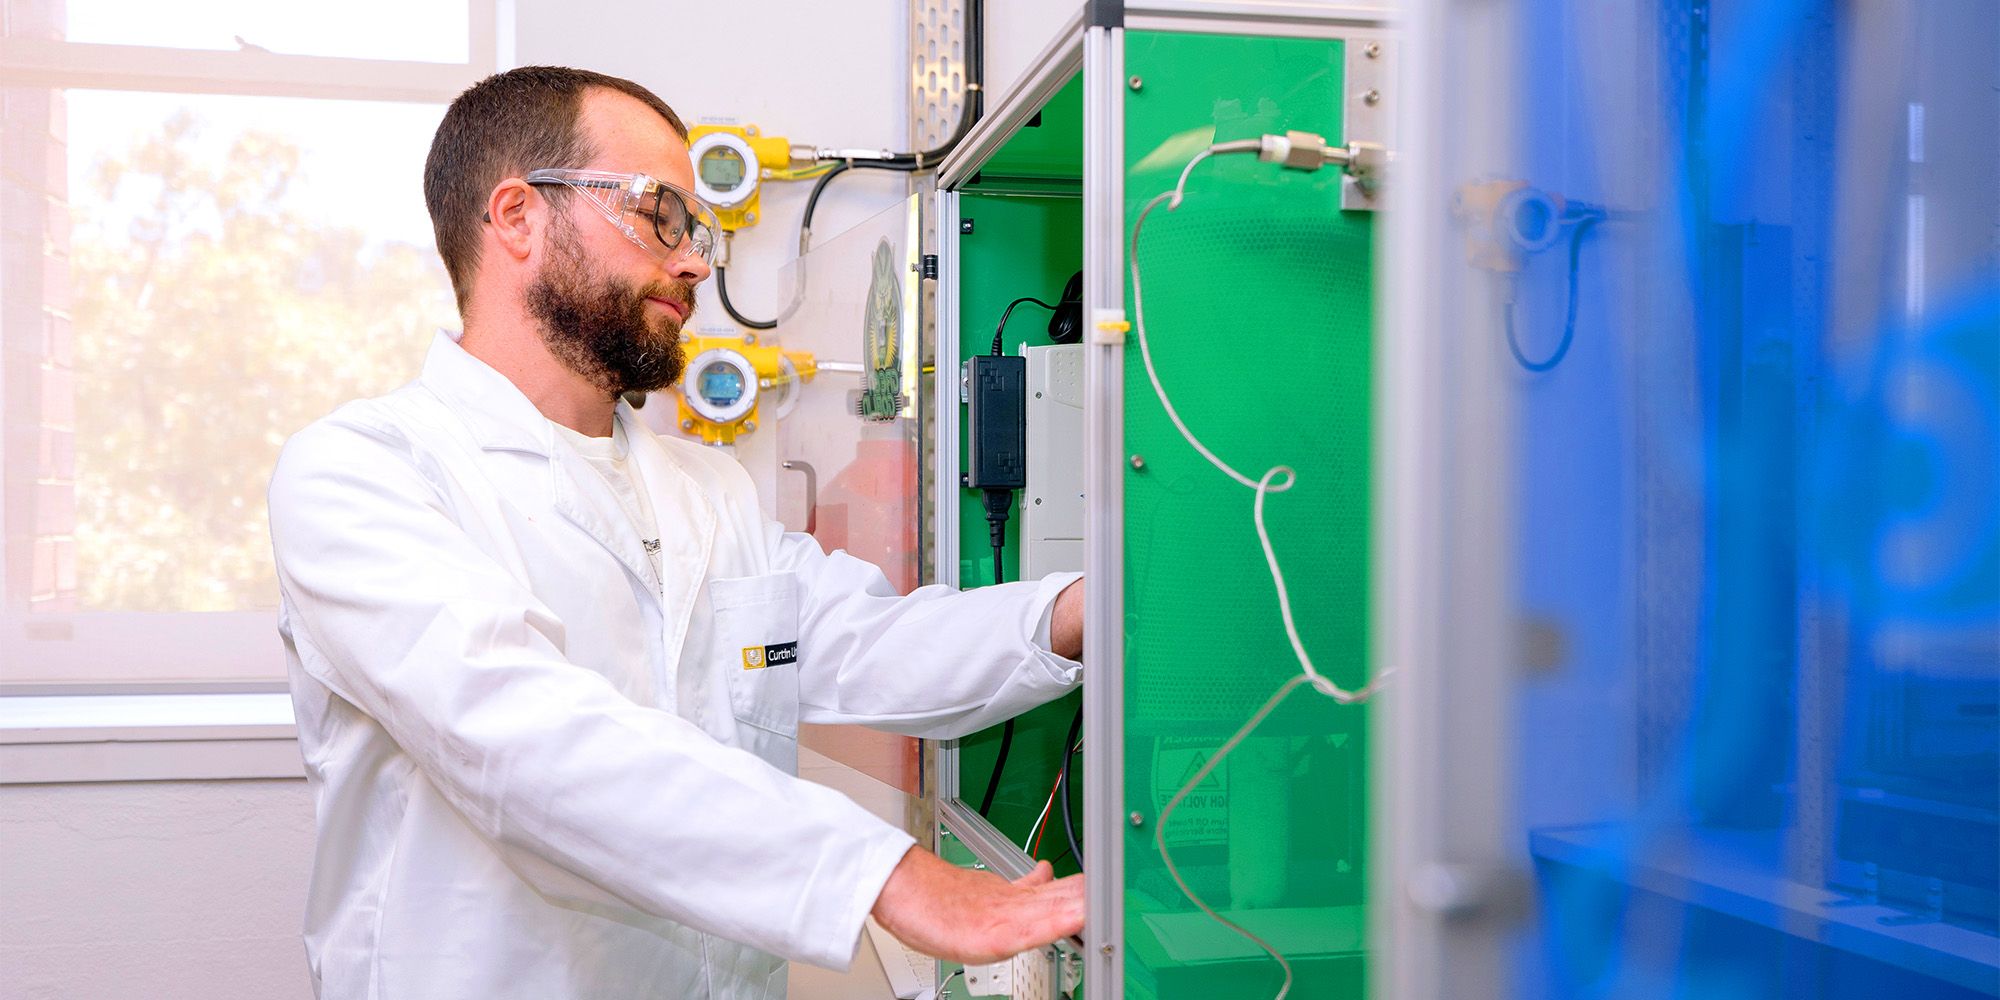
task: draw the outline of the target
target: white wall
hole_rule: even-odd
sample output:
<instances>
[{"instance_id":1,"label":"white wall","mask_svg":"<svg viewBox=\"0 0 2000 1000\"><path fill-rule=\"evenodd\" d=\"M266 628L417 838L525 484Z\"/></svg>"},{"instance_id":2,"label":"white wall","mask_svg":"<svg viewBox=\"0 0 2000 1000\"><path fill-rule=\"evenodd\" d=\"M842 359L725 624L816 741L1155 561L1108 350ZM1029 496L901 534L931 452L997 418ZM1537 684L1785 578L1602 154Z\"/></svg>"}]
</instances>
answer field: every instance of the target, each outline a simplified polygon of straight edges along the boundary
<instances>
[{"instance_id":1,"label":"white wall","mask_svg":"<svg viewBox=\"0 0 2000 1000\"><path fill-rule=\"evenodd\" d=\"M758 0L754 2L662 3L643 0L579 0L573 3L517 0L516 65L568 64L631 79L655 91L691 125L707 119L731 121L798 142L842 148L905 148L908 86L907 5L903 0ZM770 319L779 307L779 271L796 256L797 227L811 183L766 183L759 222L736 236L729 275L732 302L751 318ZM815 232L821 240L898 203L906 194L904 174L855 170L831 183L816 210ZM775 431L767 427L738 441L735 455L751 472L770 511L774 511L778 459ZM698 289L694 332L727 335L736 333L709 281ZM655 428L670 430L672 411L663 395L646 414Z\"/></svg>"},{"instance_id":2,"label":"white wall","mask_svg":"<svg viewBox=\"0 0 2000 1000\"><path fill-rule=\"evenodd\" d=\"M312 837L312 807L301 780L106 783L0 786L0 894L6 916L0 927L0 993L13 1000L302 1000L311 996L300 935Z\"/></svg>"}]
</instances>

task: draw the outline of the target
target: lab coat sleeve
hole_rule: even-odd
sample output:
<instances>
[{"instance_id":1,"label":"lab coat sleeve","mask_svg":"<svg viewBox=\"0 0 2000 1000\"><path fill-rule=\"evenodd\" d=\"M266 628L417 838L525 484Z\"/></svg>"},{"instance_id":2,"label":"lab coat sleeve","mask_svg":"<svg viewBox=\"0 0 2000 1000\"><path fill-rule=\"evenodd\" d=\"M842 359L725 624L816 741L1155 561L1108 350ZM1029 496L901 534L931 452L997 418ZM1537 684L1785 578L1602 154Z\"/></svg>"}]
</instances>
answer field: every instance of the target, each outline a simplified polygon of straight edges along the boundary
<instances>
[{"instance_id":1,"label":"lab coat sleeve","mask_svg":"<svg viewBox=\"0 0 2000 1000\"><path fill-rule=\"evenodd\" d=\"M1081 683L1082 665L1047 650L1047 621L1057 595L1082 575L1070 573L960 592L945 586L927 586L899 596L878 567L841 551L826 554L814 538L772 527L778 565L797 574L801 592L800 687L802 719L809 722L858 724L910 735L944 739L980 730L1061 696Z\"/></svg>"},{"instance_id":2,"label":"lab coat sleeve","mask_svg":"<svg viewBox=\"0 0 2000 1000\"><path fill-rule=\"evenodd\" d=\"M793 959L844 969L852 960L862 921L913 839L833 791L787 776L748 752L723 746L679 716L632 702L599 674L564 660L563 625L513 574L481 548L449 514L447 495L422 472L426 461L393 426L352 417L309 427L287 445L274 475L268 506L280 577L304 670L381 725L469 825L490 841L514 872L555 903L613 918L662 917Z\"/></svg>"}]
</instances>

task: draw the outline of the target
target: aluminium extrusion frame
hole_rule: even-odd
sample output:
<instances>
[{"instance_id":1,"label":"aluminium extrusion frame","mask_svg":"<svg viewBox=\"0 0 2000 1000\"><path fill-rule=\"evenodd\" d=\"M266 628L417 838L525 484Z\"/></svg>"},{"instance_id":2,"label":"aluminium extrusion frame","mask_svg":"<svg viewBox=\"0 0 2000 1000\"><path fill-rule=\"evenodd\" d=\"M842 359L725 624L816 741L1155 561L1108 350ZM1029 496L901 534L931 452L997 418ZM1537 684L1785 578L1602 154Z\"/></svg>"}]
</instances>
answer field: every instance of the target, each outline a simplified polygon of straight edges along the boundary
<instances>
[{"instance_id":1,"label":"aluminium extrusion frame","mask_svg":"<svg viewBox=\"0 0 2000 1000\"><path fill-rule=\"evenodd\" d=\"M960 344L958 190L1079 71L1083 77L1083 270L1085 426L1086 574L1084 717L1092 735L1083 749L1085 854L1090 858L1082 970L1093 1000L1124 1000L1124 812L1123 567L1125 237L1124 200L1124 31L1138 30L1343 39L1387 43L1393 24L1388 7L1327 5L1286 0L1242 0L1230 2L1087 0L938 170L936 201L938 226L937 357L941 366L957 356ZM935 754L939 831L954 836L990 869L1011 878L1032 869L1033 861L961 799L957 744L947 740ZM956 469L958 453L955 377L935 379L937 472ZM938 582L957 585L960 523L956 504L938 503L934 544ZM1387 128L1387 115L1376 114L1368 128Z\"/></svg>"},{"instance_id":2,"label":"aluminium extrusion frame","mask_svg":"<svg viewBox=\"0 0 2000 1000\"><path fill-rule=\"evenodd\" d=\"M1516 78L1512 43L1528 17L1519 4L1424 0L1407 8L1397 171L1384 239L1383 328L1376 364L1376 573L1373 627L1381 660L1399 672L1383 698L1383 724L1374 727L1370 937L1384 945L1374 995L1415 1000L1468 1000L1509 995L1508 952L1529 887L1507 839L1511 809L1512 663L1502 651L1513 648L1510 480L1512 424L1506 386L1512 384L1493 292L1474 286L1467 302L1436 294L1436 262L1462 256L1450 214L1452 189L1466 178L1504 175L1517 154L1513 96L1503 82Z\"/></svg>"}]
</instances>

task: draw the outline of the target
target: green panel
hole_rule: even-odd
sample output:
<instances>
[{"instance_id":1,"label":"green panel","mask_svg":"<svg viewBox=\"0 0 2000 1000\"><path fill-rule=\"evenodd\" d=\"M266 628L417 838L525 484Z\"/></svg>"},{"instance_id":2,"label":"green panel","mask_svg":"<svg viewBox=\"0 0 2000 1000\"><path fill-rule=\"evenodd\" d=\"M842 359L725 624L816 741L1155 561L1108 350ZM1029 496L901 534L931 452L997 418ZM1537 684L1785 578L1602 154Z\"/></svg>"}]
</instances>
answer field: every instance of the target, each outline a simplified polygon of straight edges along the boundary
<instances>
[{"instance_id":1,"label":"green panel","mask_svg":"<svg viewBox=\"0 0 2000 1000\"><path fill-rule=\"evenodd\" d=\"M1019 182L1035 182L1056 180L1080 182L1082 171L1083 129L1082 118L1082 81L1080 73L1055 94L1036 117L1031 119L983 164L967 191L1017 186Z\"/></svg>"},{"instance_id":2,"label":"green panel","mask_svg":"<svg viewBox=\"0 0 2000 1000\"><path fill-rule=\"evenodd\" d=\"M1372 218L1338 211L1339 171L1297 172L1235 154L1197 166L1181 208L1149 215L1140 246L1150 342L1159 375L1187 424L1206 445L1253 480L1279 463L1297 469L1297 486L1267 499L1267 524L1287 578L1303 643L1320 669L1347 687L1364 681L1368 659ZM1126 471L1125 807L1145 822L1126 829L1127 996L1213 1000L1272 997L1283 975L1274 961L1199 913L1169 878L1154 839L1156 818L1169 796L1298 669L1251 518L1254 494L1214 469L1180 437L1155 397L1135 346L1126 353L1125 448L1144 462ZM1172 815L1167 839L1182 875L1212 906L1270 929L1297 973L1294 997L1361 997L1366 812L1365 709L1338 705L1303 686ZM1211 143L1297 129L1339 139L1343 48L1339 41L1126 32L1126 68L1144 87L1125 91L1126 225L1152 196L1171 189L1188 158Z\"/></svg>"},{"instance_id":3,"label":"green panel","mask_svg":"<svg viewBox=\"0 0 2000 1000\"><path fill-rule=\"evenodd\" d=\"M1027 294L1054 303L1070 275L1081 267L1081 203L1079 198L966 192L960 198L961 220L972 228L959 236L961 349L959 359L990 352L994 330L1008 301ZM1074 694L1021 716L989 820L1018 844L1027 839L1049 798L1061 760L1061 747L1082 696ZM966 588L991 583L994 578L987 523L978 491L960 489L960 582ZM995 727L960 741L961 797L976 807L982 799L1000 743L1001 728ZM1003 353L1016 354L1022 344L1046 344L1049 311L1028 303L1016 308L1003 334ZM1077 871L1075 859L1067 856L1059 815L1053 809L1037 856L1053 860L1062 875ZM1007 580L1018 579L1019 501L1017 497L1002 559ZM1017 145L1042 143L1044 133L1032 129L1021 132L1002 154ZM1081 781L1073 793L1081 838ZM1072 142L1081 143L1080 124ZM961 419L961 455L965 421Z\"/></svg>"}]
</instances>

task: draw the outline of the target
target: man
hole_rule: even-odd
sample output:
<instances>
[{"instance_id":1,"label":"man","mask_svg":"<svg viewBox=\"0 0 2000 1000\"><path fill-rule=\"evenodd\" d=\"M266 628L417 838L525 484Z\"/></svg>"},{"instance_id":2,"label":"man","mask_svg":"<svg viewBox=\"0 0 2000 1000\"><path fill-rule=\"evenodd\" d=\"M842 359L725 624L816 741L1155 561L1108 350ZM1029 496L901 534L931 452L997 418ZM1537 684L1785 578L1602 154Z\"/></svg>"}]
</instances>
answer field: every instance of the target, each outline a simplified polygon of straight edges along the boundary
<instances>
[{"instance_id":1,"label":"man","mask_svg":"<svg viewBox=\"0 0 2000 1000\"><path fill-rule=\"evenodd\" d=\"M468 89L445 114L426 166L426 197L464 321L462 337L439 336L417 381L385 397L348 404L291 439L274 473L269 502L292 690L320 831L305 928L309 961L321 997L782 998L786 958L844 968L869 912L912 947L961 961L991 961L1080 931L1081 879L1053 881L1046 865L1019 884L948 865L839 795L795 778L798 721L852 722L934 737L971 732L1063 694L1080 680L1081 586L1073 576L958 593L932 587L898 598L875 568L763 519L746 472L716 451L651 435L619 397L672 384L685 364L677 337L708 268L711 217L695 198L684 125L660 99L632 82L566 68L527 67Z\"/></svg>"}]
</instances>

